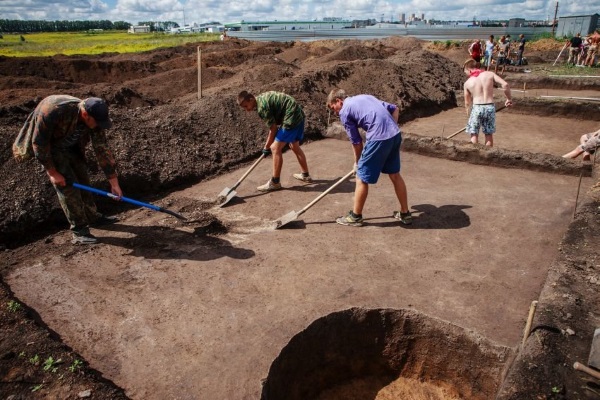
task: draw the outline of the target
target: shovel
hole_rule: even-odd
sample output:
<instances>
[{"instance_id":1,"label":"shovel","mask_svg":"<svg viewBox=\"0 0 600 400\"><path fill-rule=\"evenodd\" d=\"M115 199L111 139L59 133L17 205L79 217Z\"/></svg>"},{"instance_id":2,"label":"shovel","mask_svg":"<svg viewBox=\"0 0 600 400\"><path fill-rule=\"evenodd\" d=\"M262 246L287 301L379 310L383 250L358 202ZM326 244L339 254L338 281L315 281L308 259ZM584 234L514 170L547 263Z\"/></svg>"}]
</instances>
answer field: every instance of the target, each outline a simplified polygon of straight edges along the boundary
<instances>
[{"instance_id":1,"label":"shovel","mask_svg":"<svg viewBox=\"0 0 600 400\"><path fill-rule=\"evenodd\" d=\"M343 182L349 178L354 174L354 169L353 169L329 188L322 193L302 209L299 211L292 211L283 216L279 219L275 221L276 225L275 229L278 229L287 224L295 220L324 197L336 187Z\"/></svg>"},{"instance_id":2,"label":"shovel","mask_svg":"<svg viewBox=\"0 0 600 400\"><path fill-rule=\"evenodd\" d=\"M235 184L232 188L225 187L221 192L217 198L217 203L221 208L227 203L234 197L238 194L235 190L241 183L260 162L266 157L263 153L259 158L242 176Z\"/></svg>"},{"instance_id":3,"label":"shovel","mask_svg":"<svg viewBox=\"0 0 600 400\"><path fill-rule=\"evenodd\" d=\"M130 198L124 197L119 198L119 197L111 193L91 187L77 183L73 183L72 186L76 188L90 192L99 195L111 198L115 200L119 200L130 203L135 205L145 207L157 211L163 212L173 216L181 220L188 220L181 215L169 210L162 208L158 206L146 203L141 202Z\"/></svg>"}]
</instances>

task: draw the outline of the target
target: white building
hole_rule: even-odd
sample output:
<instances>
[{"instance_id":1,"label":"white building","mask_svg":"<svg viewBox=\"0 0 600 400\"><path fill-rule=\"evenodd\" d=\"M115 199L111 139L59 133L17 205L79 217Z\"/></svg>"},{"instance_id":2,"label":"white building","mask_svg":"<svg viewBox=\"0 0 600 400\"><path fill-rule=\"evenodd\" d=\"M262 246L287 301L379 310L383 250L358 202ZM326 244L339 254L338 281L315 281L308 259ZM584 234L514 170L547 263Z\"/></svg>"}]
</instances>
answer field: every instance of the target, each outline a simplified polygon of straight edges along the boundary
<instances>
[{"instance_id":1,"label":"white building","mask_svg":"<svg viewBox=\"0 0 600 400\"><path fill-rule=\"evenodd\" d=\"M128 33L149 33L150 31L150 26L146 25L143 25L139 26L130 26L128 30Z\"/></svg>"}]
</instances>

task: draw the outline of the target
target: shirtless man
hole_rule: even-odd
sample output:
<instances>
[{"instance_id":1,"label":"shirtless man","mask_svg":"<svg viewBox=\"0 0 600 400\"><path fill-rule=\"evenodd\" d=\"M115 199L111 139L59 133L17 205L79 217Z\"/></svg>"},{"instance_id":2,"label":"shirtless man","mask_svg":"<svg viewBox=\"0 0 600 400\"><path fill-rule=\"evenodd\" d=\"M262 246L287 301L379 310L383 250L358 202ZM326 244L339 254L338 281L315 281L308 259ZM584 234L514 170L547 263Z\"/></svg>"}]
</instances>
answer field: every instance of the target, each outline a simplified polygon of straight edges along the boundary
<instances>
[{"instance_id":1,"label":"shirtless man","mask_svg":"<svg viewBox=\"0 0 600 400\"><path fill-rule=\"evenodd\" d=\"M600 43L600 36L596 35L593 35L588 38L588 41L589 45L586 59L584 65L590 66L590 67L594 66L595 57L596 57Z\"/></svg>"},{"instance_id":2,"label":"shirtless man","mask_svg":"<svg viewBox=\"0 0 600 400\"><path fill-rule=\"evenodd\" d=\"M493 135L495 132L495 115L496 113L494 101L494 83L501 86L506 97L505 107L513 106L509 84L493 72L478 69L474 60L468 59L463 66L464 71L469 77L464 84L464 99L467 115L470 115L465 132L470 135L470 139L473 144L478 144L479 129L485 134L486 146L493 147Z\"/></svg>"}]
</instances>

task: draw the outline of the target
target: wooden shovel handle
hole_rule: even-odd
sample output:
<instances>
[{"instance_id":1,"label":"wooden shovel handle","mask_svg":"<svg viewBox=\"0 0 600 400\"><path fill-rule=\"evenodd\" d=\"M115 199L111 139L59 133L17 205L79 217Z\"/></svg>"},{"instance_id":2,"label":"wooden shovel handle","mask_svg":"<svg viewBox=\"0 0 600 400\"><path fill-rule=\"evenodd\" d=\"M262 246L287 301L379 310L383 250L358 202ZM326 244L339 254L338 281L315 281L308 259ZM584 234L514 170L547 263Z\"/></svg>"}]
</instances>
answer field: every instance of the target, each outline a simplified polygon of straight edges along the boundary
<instances>
[{"instance_id":1,"label":"wooden shovel handle","mask_svg":"<svg viewBox=\"0 0 600 400\"><path fill-rule=\"evenodd\" d=\"M353 169L349 172L321 194L302 209L298 212L298 216L305 212L324 197L336 187L342 183L347 179L354 173L354 169Z\"/></svg>"},{"instance_id":2,"label":"wooden shovel handle","mask_svg":"<svg viewBox=\"0 0 600 400\"><path fill-rule=\"evenodd\" d=\"M597 371L582 364L578 362L575 362L573 366L574 370L582 371L586 373L595 378L600 380L600 371Z\"/></svg>"}]
</instances>

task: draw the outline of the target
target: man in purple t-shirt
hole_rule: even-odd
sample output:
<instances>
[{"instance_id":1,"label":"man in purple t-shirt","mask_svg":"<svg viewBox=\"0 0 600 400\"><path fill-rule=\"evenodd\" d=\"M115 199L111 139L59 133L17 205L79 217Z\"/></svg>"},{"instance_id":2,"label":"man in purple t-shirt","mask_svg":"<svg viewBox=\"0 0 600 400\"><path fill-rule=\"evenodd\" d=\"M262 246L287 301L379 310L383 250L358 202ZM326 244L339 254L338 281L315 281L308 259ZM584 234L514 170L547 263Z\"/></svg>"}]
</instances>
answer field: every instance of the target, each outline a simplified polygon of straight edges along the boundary
<instances>
[{"instance_id":1,"label":"man in purple t-shirt","mask_svg":"<svg viewBox=\"0 0 600 400\"><path fill-rule=\"evenodd\" d=\"M398 124L399 110L397 106L380 100L370 95L360 95L348 97L343 89L333 89L327 99L327 107L338 115L352 144L355 158L356 178L355 198L353 208L348 214L335 220L339 224L351 226L362 226L363 222L362 213L368 194L369 184L375 184L378 180L380 174L384 173L389 175L401 207L400 211L394 211L392 216L405 225L411 225L412 217L408 207L407 192L406 185L400 173L400 147L402 139ZM359 127L366 132L366 140L363 147L363 140L359 132Z\"/></svg>"}]
</instances>

